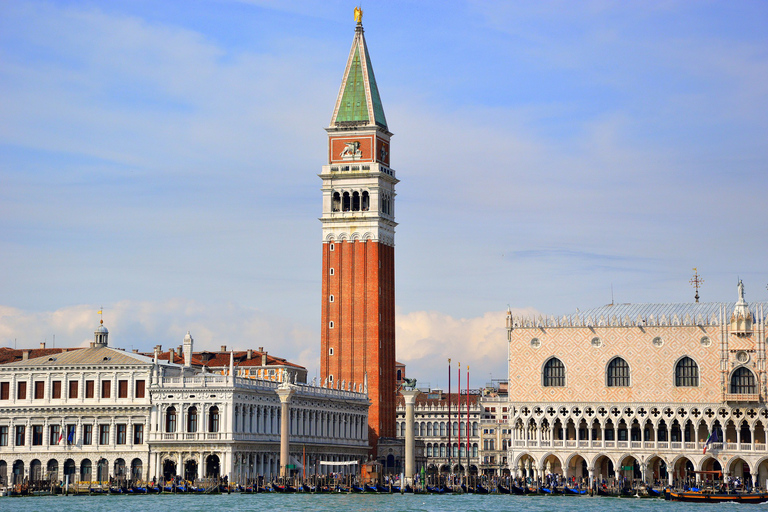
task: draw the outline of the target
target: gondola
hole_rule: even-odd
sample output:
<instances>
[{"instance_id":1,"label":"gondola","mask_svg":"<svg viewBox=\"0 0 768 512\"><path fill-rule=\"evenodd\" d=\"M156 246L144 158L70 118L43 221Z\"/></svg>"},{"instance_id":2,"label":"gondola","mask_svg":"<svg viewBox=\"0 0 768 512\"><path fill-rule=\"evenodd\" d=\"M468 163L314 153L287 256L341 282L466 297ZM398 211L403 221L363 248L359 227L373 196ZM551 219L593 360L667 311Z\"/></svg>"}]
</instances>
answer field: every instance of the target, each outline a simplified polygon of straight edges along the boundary
<instances>
[{"instance_id":1,"label":"gondola","mask_svg":"<svg viewBox=\"0 0 768 512\"><path fill-rule=\"evenodd\" d=\"M497 485L497 491L501 494L509 494L511 493L510 489L503 486L499 483Z\"/></svg>"},{"instance_id":2,"label":"gondola","mask_svg":"<svg viewBox=\"0 0 768 512\"><path fill-rule=\"evenodd\" d=\"M510 494L521 495L527 494L526 492L526 488L524 487L519 487L515 485L511 485L509 489L510 490Z\"/></svg>"}]
</instances>

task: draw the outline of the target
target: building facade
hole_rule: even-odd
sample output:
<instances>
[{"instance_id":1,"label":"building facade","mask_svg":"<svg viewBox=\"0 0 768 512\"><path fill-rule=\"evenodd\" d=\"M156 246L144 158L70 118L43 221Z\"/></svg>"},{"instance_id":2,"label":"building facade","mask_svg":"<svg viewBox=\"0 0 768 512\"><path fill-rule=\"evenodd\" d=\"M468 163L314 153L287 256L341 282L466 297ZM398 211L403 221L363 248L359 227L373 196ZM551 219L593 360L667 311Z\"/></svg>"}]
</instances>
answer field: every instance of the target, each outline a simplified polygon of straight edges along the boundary
<instances>
[{"instance_id":1,"label":"building facade","mask_svg":"<svg viewBox=\"0 0 768 512\"><path fill-rule=\"evenodd\" d=\"M327 164L322 167L322 233L321 380L326 383L359 390L365 386L371 403L369 413L370 441L374 448L379 436L394 437L395 413L395 282L394 269L395 197L396 173L390 166L390 139L392 135L388 128L367 48L360 13L352 45L329 128Z\"/></svg>"},{"instance_id":2,"label":"building facade","mask_svg":"<svg viewBox=\"0 0 768 512\"><path fill-rule=\"evenodd\" d=\"M11 362L0 365L0 485L47 482L81 483L87 482L167 480L177 475L191 481L203 477L225 477L231 482L245 482L258 476L277 477L281 469L306 475L353 471L368 458L368 399L364 388L358 391L295 382L306 370L277 357L277 370L282 370L283 382L260 378L235 365L235 351L229 353L229 366L196 364L191 335L185 336L181 357L169 356L174 362L108 347L108 330L100 324L90 348L45 350L43 354L23 350L20 361L12 354L4 354ZM243 362L257 360L247 351L243 351Z\"/></svg>"},{"instance_id":3,"label":"building facade","mask_svg":"<svg viewBox=\"0 0 768 512\"><path fill-rule=\"evenodd\" d=\"M417 472L421 472L422 464L427 475L464 474L468 468L471 475L478 474L480 455L481 425L484 410L481 404L481 393L476 390L461 394L444 392L438 389L424 391L416 397L414 409L414 435L417 443L424 443L424 459L417 459ZM396 430L398 439L405 439L405 405L402 395L398 395L397 420ZM469 415L467 415L467 401L469 401ZM467 416L469 416L469 430L467 426ZM451 404L449 413L449 400Z\"/></svg>"},{"instance_id":4,"label":"building facade","mask_svg":"<svg viewBox=\"0 0 768 512\"><path fill-rule=\"evenodd\" d=\"M766 350L765 303L746 303L743 284L739 282L737 303L635 304L614 304L558 318L507 316L509 366L511 447L508 451L508 462L514 475L540 478L551 472L592 481L619 478L672 482L700 476L694 471L721 471L727 475L764 483L768 477L768 409L766 405Z\"/></svg>"},{"instance_id":5,"label":"building facade","mask_svg":"<svg viewBox=\"0 0 768 512\"><path fill-rule=\"evenodd\" d=\"M144 479L149 467L148 422L150 407L149 385L153 368L152 360L141 355L108 348L108 330L100 324L90 348L71 350L60 349L43 356L0 365L0 484L18 484L43 480L63 481L68 477L71 482L105 480L111 476L126 479ZM178 370L170 367L169 373Z\"/></svg>"}]
</instances>

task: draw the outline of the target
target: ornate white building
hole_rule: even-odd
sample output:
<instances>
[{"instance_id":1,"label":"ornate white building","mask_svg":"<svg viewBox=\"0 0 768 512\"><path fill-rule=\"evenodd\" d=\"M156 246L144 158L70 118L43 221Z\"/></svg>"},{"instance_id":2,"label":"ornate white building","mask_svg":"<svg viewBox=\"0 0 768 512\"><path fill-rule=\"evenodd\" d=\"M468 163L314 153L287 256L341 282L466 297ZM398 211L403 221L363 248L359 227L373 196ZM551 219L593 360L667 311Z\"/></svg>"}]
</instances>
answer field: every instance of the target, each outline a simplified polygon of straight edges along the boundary
<instances>
[{"instance_id":1,"label":"ornate white building","mask_svg":"<svg viewBox=\"0 0 768 512\"><path fill-rule=\"evenodd\" d=\"M526 318L507 315L509 351L510 423L514 439L507 456L513 474L543 478L548 472L592 479L619 477L667 481L700 475L693 471L717 471L763 483L768 479L768 417L767 398L765 303L746 303L743 285L739 282L737 303L635 304L614 304L560 318Z\"/></svg>"},{"instance_id":2,"label":"ornate white building","mask_svg":"<svg viewBox=\"0 0 768 512\"><path fill-rule=\"evenodd\" d=\"M0 483L21 483L26 477L29 481L48 480L59 481L70 475L70 481L106 480L110 476L138 479L146 474L149 461L149 446L147 440L150 400L149 385L153 368L152 359L108 347L108 330L101 324L95 333L95 341L90 348L71 350L0 365ZM180 370L163 365L165 371L170 374Z\"/></svg>"},{"instance_id":3,"label":"ornate white building","mask_svg":"<svg viewBox=\"0 0 768 512\"><path fill-rule=\"evenodd\" d=\"M368 450L368 399L364 389L352 391L338 383L335 388L287 382L288 376L302 377L301 370L283 371L284 383L257 379L251 374L239 378L233 352L226 372L217 367L216 374L193 364L194 357L187 357L173 363L109 347L107 329L100 324L90 348L47 350L45 355L0 365L0 484L43 481L103 482L113 478L133 480L164 479L178 474L190 480L206 476L226 476L232 482L245 481L258 475L277 476L280 466L309 475L343 470L351 466L334 466L332 462L365 461ZM192 337L187 333L182 351L192 355ZM284 416L288 418L287 430L281 430ZM297 367L282 360L283 369ZM287 451L281 461L281 447Z\"/></svg>"}]
</instances>

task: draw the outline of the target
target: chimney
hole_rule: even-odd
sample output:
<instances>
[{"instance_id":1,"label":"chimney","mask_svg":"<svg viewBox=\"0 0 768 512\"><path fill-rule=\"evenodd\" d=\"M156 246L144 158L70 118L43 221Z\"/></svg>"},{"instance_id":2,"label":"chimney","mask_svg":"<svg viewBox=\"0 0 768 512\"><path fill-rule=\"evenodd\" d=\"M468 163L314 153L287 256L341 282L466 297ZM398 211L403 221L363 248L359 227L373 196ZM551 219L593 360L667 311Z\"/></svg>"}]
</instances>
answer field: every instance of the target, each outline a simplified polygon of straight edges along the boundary
<instances>
[{"instance_id":1,"label":"chimney","mask_svg":"<svg viewBox=\"0 0 768 512\"><path fill-rule=\"evenodd\" d=\"M261 362L262 366L267 366L267 352L265 351L261 351L262 353L262 358Z\"/></svg>"},{"instance_id":2,"label":"chimney","mask_svg":"<svg viewBox=\"0 0 768 512\"><path fill-rule=\"evenodd\" d=\"M225 345L221 345L221 349L220 352L226 352L227 350L227 346Z\"/></svg>"},{"instance_id":3,"label":"chimney","mask_svg":"<svg viewBox=\"0 0 768 512\"><path fill-rule=\"evenodd\" d=\"M175 349L171 348L170 350L169 348L169 361L170 363L174 363L175 355Z\"/></svg>"},{"instance_id":4,"label":"chimney","mask_svg":"<svg viewBox=\"0 0 768 512\"><path fill-rule=\"evenodd\" d=\"M253 355L253 349L248 348L250 349L247 350L247 360L251 360Z\"/></svg>"},{"instance_id":5,"label":"chimney","mask_svg":"<svg viewBox=\"0 0 768 512\"><path fill-rule=\"evenodd\" d=\"M139 353L139 349L132 349L132 352L135 353Z\"/></svg>"},{"instance_id":6,"label":"chimney","mask_svg":"<svg viewBox=\"0 0 768 512\"><path fill-rule=\"evenodd\" d=\"M259 347L258 350L259 352L263 352L264 350L264 348L263 347Z\"/></svg>"},{"instance_id":7,"label":"chimney","mask_svg":"<svg viewBox=\"0 0 768 512\"><path fill-rule=\"evenodd\" d=\"M40 345L40 349L44 349L46 348L46 344L45 342L41 342Z\"/></svg>"},{"instance_id":8,"label":"chimney","mask_svg":"<svg viewBox=\"0 0 768 512\"><path fill-rule=\"evenodd\" d=\"M154 359L157 361L161 352L161 345L156 345L154 348Z\"/></svg>"},{"instance_id":9,"label":"chimney","mask_svg":"<svg viewBox=\"0 0 768 512\"><path fill-rule=\"evenodd\" d=\"M22 360L27 360L29 359L30 349L26 349L22 350Z\"/></svg>"}]
</instances>

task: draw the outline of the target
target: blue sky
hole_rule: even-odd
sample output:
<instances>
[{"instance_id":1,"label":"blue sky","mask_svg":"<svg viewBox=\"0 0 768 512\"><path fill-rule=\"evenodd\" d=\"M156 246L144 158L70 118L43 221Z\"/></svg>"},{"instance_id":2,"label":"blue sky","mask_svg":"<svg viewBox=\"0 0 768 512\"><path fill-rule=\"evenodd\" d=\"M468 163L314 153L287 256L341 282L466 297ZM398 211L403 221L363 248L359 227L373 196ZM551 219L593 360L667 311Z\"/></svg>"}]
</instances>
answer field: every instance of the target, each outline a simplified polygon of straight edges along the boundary
<instances>
[{"instance_id":1,"label":"blue sky","mask_svg":"<svg viewBox=\"0 0 768 512\"><path fill-rule=\"evenodd\" d=\"M768 4L762 2L436 2L388 1L363 3L367 43L393 138L392 163L398 174L396 258L398 357L420 381L445 386L444 361L448 357L473 365L473 386L505 375L504 310L556 315L616 302L690 302L692 266L703 275L702 301L735 300L737 277L744 280L748 300L766 300L768 115ZM319 358L320 268L320 169L325 156L326 132L354 31L351 3L332 1L158 1L2 2L0 14L0 345L35 346L56 336L56 346L78 345L91 338L102 305L113 345L149 350L156 344L176 346L190 329L199 348L260 346L316 370Z\"/></svg>"}]
</instances>

